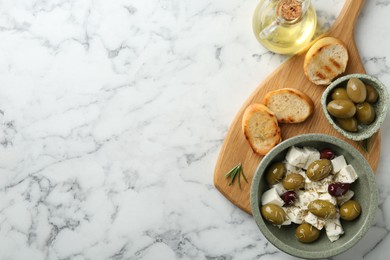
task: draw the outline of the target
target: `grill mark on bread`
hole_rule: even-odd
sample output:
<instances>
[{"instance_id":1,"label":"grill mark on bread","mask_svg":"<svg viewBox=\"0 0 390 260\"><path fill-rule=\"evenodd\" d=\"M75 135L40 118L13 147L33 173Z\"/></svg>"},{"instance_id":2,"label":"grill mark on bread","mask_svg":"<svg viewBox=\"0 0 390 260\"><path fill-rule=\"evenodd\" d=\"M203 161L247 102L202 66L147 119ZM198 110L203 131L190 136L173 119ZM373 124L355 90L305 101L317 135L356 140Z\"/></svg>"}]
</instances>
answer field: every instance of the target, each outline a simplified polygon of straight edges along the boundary
<instances>
[{"instance_id":1,"label":"grill mark on bread","mask_svg":"<svg viewBox=\"0 0 390 260\"><path fill-rule=\"evenodd\" d=\"M330 37L326 37L317 41L308 51L305 56L304 67L304 72L310 81L317 85L326 85L330 84L333 79L345 71L348 61L348 52L346 47L344 43L336 38Z\"/></svg>"},{"instance_id":2,"label":"grill mark on bread","mask_svg":"<svg viewBox=\"0 0 390 260\"><path fill-rule=\"evenodd\" d=\"M322 73L318 71L316 71L315 74L315 76L323 80L324 79L326 79L326 76Z\"/></svg>"},{"instance_id":3,"label":"grill mark on bread","mask_svg":"<svg viewBox=\"0 0 390 260\"><path fill-rule=\"evenodd\" d=\"M324 68L327 73L331 73L334 71L327 65L325 65Z\"/></svg>"},{"instance_id":4,"label":"grill mark on bread","mask_svg":"<svg viewBox=\"0 0 390 260\"><path fill-rule=\"evenodd\" d=\"M336 60L331 57L330 56L329 61L338 69L342 68L341 67L341 63L340 65Z\"/></svg>"}]
</instances>

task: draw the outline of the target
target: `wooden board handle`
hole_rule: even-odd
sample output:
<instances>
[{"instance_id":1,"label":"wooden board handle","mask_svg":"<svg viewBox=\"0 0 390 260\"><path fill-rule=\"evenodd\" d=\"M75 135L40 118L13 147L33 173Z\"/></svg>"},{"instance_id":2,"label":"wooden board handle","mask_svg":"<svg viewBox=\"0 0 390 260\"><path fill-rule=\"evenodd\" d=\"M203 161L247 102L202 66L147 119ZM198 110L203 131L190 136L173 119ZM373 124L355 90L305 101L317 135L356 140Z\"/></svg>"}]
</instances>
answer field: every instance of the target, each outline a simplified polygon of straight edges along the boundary
<instances>
[{"instance_id":1,"label":"wooden board handle","mask_svg":"<svg viewBox=\"0 0 390 260\"><path fill-rule=\"evenodd\" d=\"M333 34L340 35L340 36L344 34L348 35L348 39L350 34L353 35L355 25L361 11L364 5L365 1L366 0L346 0L346 1L340 13L335 22L327 34Z\"/></svg>"},{"instance_id":2,"label":"wooden board handle","mask_svg":"<svg viewBox=\"0 0 390 260\"><path fill-rule=\"evenodd\" d=\"M354 30L356 22L366 0L346 0L346 1L340 13L335 22L331 28L324 36L332 35L334 37L338 38L344 42L347 46L349 57L348 65L346 73L366 73L363 65L355 42L354 35ZM355 64L352 70L351 69L351 64Z\"/></svg>"}]
</instances>

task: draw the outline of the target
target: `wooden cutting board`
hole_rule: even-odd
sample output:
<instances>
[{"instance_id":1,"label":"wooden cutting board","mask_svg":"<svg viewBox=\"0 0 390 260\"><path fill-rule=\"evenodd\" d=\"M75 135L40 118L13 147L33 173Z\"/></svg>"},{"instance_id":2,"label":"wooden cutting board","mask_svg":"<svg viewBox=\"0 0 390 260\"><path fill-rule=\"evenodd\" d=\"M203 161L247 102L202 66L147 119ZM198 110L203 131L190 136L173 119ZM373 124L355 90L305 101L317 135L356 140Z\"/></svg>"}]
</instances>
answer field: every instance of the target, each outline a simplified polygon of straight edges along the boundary
<instances>
[{"instance_id":1,"label":"wooden cutting board","mask_svg":"<svg viewBox=\"0 0 390 260\"><path fill-rule=\"evenodd\" d=\"M252 179L256 169L262 158L253 152L244 136L241 126L242 116L247 106L253 103L260 103L267 92L278 89L288 87L292 87L301 90L311 97L315 104L315 110L313 115L305 122L298 124L280 124L283 140L287 139L294 136L307 133L321 133L335 136L346 141L354 146L363 154L370 164L375 173L379 162L380 154L380 132L372 137L370 143L370 153L368 154L360 147L358 143L345 138L333 129L323 114L320 102L321 96L326 87L314 85L306 78L303 71L303 63L306 52L305 51L290 58L272 73L268 78L264 80L243 105L232 123L222 146L218 160L216 164L214 176L214 185L229 201L251 215L250 200L250 188ZM346 0L345 4L333 26L325 35L335 37L340 39L346 44L349 54L349 60L345 74L356 73L366 73L354 41L354 29L357 18L364 4L364 0ZM233 185L229 186L225 174L240 162L248 180L248 184L241 179L241 191L237 183Z\"/></svg>"}]
</instances>

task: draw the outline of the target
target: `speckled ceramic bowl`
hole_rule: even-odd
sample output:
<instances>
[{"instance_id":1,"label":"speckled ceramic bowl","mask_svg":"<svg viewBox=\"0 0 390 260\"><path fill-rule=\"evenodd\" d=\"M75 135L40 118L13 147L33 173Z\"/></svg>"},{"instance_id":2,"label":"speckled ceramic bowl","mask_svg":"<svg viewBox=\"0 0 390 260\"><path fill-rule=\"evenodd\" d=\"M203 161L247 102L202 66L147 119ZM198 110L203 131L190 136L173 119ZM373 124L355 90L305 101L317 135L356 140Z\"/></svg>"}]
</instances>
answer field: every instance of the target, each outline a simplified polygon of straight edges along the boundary
<instances>
[{"instance_id":1,"label":"speckled ceramic bowl","mask_svg":"<svg viewBox=\"0 0 390 260\"><path fill-rule=\"evenodd\" d=\"M374 77L364 74L349 74L338 79L328 86L322 95L321 102L324 114L330 123L336 130L347 138L352 140L359 141L366 139L370 137L378 131L381 125L385 119L388 109L389 97L387 89L379 80ZM368 125L359 125L359 128L357 132L350 132L343 129L336 124L333 117L328 112L326 108L327 104L331 101L331 94L334 88L341 86L345 87L347 83L350 78L357 78L361 80L366 84L370 85L377 90L379 95L379 99L375 105L374 103L374 107L376 114L376 118L372 124Z\"/></svg>"},{"instance_id":2,"label":"speckled ceramic bowl","mask_svg":"<svg viewBox=\"0 0 390 260\"><path fill-rule=\"evenodd\" d=\"M317 134L307 134L291 138L281 143L270 151L262 160L255 173L252 183L250 196L250 200L253 216L260 230L267 239L274 245L281 250L291 255L304 258L327 258L341 253L347 250L357 243L365 234L370 227L376 211L378 196L374 173L372 171L370 166L363 156L353 147L347 143L332 136ZM356 220L349 222L341 220L345 233L340 239L332 243L328 239L323 229L318 240L310 244L300 243L295 237L295 230L298 225L294 224L279 228L264 220L260 212L261 196L265 191L269 189L264 177L264 172L272 163L284 160L288 149L291 145L300 147L307 146L313 147L318 149L331 148L338 155L344 155L348 164L351 164L355 169L359 177L357 181L350 186L355 193L354 199L358 201L362 208L362 213Z\"/></svg>"}]
</instances>

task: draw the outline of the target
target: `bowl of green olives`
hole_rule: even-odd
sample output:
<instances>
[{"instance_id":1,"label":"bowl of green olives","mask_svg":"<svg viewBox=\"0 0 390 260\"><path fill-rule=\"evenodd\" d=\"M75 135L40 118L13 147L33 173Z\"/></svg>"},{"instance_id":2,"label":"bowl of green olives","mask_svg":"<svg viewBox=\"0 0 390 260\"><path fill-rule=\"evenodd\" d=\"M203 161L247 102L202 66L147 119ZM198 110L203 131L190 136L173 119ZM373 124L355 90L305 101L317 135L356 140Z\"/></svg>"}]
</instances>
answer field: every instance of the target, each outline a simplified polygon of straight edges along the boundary
<instances>
[{"instance_id":1,"label":"bowl of green olives","mask_svg":"<svg viewBox=\"0 0 390 260\"><path fill-rule=\"evenodd\" d=\"M327 258L343 253L355 245L367 232L371 226L378 206L378 193L374 174L369 164L359 151L349 144L342 140L333 136L321 134L304 134L287 139L276 146L262 159L253 177L250 194L250 203L254 219L259 229L267 240L275 246L286 253L297 257L314 259ZM344 235L340 236L338 240L331 242L323 228L320 232L305 221L300 225L293 223L289 225L278 226L282 221L272 223L266 216L263 211L270 213L279 211L281 207L267 208L274 206L268 204L264 205L262 201L263 196L270 188L269 171L273 167L277 167L279 162L283 162L292 147L310 147L322 152L320 157L327 157L326 151L334 155L343 155L348 163L355 169L358 176L355 182L350 185L350 189L354 191L354 197L337 211L341 216L341 223L344 230ZM350 214L351 209L355 209L354 201L359 202L358 210L359 214L357 217ZM290 181L285 178L287 183L282 182L283 186L286 184L293 185L295 182L295 177ZM287 193L280 196L286 202L291 194ZM304 235L306 240L316 240L313 242L302 242L300 235ZM311 205L313 203L320 203L320 201L314 201L308 205L310 211L311 206L315 208L319 205ZM325 214L335 214L332 210ZM284 199L283 195L288 196ZM352 219L354 221L345 221Z\"/></svg>"},{"instance_id":2,"label":"bowl of green olives","mask_svg":"<svg viewBox=\"0 0 390 260\"><path fill-rule=\"evenodd\" d=\"M324 114L330 123L336 130L347 138L356 141L360 141L369 138L378 131L386 116L388 109L389 97L386 86L376 78L366 74L349 74L336 80L327 87L322 96L321 101Z\"/></svg>"}]
</instances>

